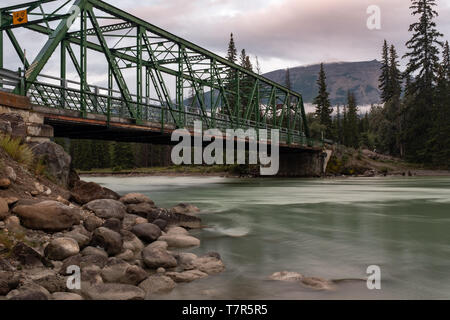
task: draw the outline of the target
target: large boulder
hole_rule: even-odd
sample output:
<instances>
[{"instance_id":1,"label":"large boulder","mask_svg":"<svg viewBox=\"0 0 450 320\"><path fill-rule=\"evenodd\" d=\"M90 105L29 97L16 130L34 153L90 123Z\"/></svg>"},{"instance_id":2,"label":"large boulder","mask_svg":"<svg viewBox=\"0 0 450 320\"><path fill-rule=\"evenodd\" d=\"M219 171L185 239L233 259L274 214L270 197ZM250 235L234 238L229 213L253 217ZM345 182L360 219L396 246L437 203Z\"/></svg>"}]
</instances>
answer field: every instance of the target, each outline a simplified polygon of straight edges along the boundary
<instances>
[{"instance_id":1,"label":"large boulder","mask_svg":"<svg viewBox=\"0 0 450 320\"><path fill-rule=\"evenodd\" d=\"M116 258L111 258L102 270L101 273L102 277L105 282L114 283L121 283L125 284L136 285L145 280L148 276L147 272L138 266L134 265L131 265L128 263Z\"/></svg>"},{"instance_id":2,"label":"large boulder","mask_svg":"<svg viewBox=\"0 0 450 320\"><path fill-rule=\"evenodd\" d=\"M31 282L21 286L17 289L10 291L7 296L6 296L8 300L50 300L51 296L48 290L41 286Z\"/></svg>"},{"instance_id":3,"label":"large boulder","mask_svg":"<svg viewBox=\"0 0 450 320\"><path fill-rule=\"evenodd\" d=\"M161 267L164 268L173 268L177 266L177 260L165 250L161 248L146 247L142 252L142 257L145 264L148 268L153 269L157 269Z\"/></svg>"},{"instance_id":4,"label":"large boulder","mask_svg":"<svg viewBox=\"0 0 450 320\"><path fill-rule=\"evenodd\" d=\"M109 218L111 219L107 219L102 226L103 227L110 229L116 232L120 232L122 229L122 221L116 218Z\"/></svg>"},{"instance_id":5,"label":"large boulder","mask_svg":"<svg viewBox=\"0 0 450 320\"><path fill-rule=\"evenodd\" d=\"M69 228L76 224L80 224L81 216L81 210L77 208L72 208L56 201L50 201L50 200L31 205L18 205L14 207L13 212L20 218L23 225L29 229L42 230L52 232L61 231Z\"/></svg>"},{"instance_id":6,"label":"large boulder","mask_svg":"<svg viewBox=\"0 0 450 320\"><path fill-rule=\"evenodd\" d=\"M55 178L58 183L59 184L64 187L68 187L69 181L69 177L71 166L71 159L70 155L66 153L63 147L53 142L48 141L44 142L36 143L31 145L31 149L35 156L43 160L46 166L46 170L51 176Z\"/></svg>"},{"instance_id":7,"label":"large boulder","mask_svg":"<svg viewBox=\"0 0 450 320\"><path fill-rule=\"evenodd\" d=\"M96 183L92 182L86 182L82 180L75 182L73 188L72 187L71 199L76 202L82 205L90 202L94 200L103 199L110 199L117 200L121 197L118 194L111 190L103 187Z\"/></svg>"},{"instance_id":8,"label":"large boulder","mask_svg":"<svg viewBox=\"0 0 450 320\"><path fill-rule=\"evenodd\" d=\"M90 234L88 235L84 234L79 231L75 230L71 230L73 231L67 232L62 234L62 236L66 238L70 238L76 241L81 249L89 245L91 239Z\"/></svg>"},{"instance_id":9,"label":"large boulder","mask_svg":"<svg viewBox=\"0 0 450 320\"><path fill-rule=\"evenodd\" d=\"M134 234L142 240L150 243L151 242L156 241L161 235L161 229L156 225L149 223L145 223L147 224L139 224L134 226L131 230Z\"/></svg>"},{"instance_id":10,"label":"large boulder","mask_svg":"<svg viewBox=\"0 0 450 320\"><path fill-rule=\"evenodd\" d=\"M132 214L128 214L128 213L124 216L123 223L123 229L127 230L131 230L135 225L149 222L148 220L139 216Z\"/></svg>"},{"instance_id":11,"label":"large boulder","mask_svg":"<svg viewBox=\"0 0 450 320\"><path fill-rule=\"evenodd\" d=\"M134 256L137 260L141 258L141 252L145 247L142 241L131 232L122 229L121 234L123 238L123 250L133 252Z\"/></svg>"},{"instance_id":12,"label":"large boulder","mask_svg":"<svg viewBox=\"0 0 450 320\"><path fill-rule=\"evenodd\" d=\"M100 199L98 200L94 200L84 205L83 208L92 211L98 217L105 219L115 218L120 220L124 220L123 219L126 213L126 208L124 204L116 200L110 199Z\"/></svg>"},{"instance_id":13,"label":"large boulder","mask_svg":"<svg viewBox=\"0 0 450 320\"><path fill-rule=\"evenodd\" d=\"M199 270L209 275L223 272L225 269L225 267L222 261L216 257L208 256L204 256L193 260L191 263L193 269Z\"/></svg>"},{"instance_id":14,"label":"large boulder","mask_svg":"<svg viewBox=\"0 0 450 320\"><path fill-rule=\"evenodd\" d=\"M187 235L175 234L167 234L163 236L162 236L157 240L161 241L165 241L168 245L169 247L174 248L187 248L191 247L200 246L200 240L192 236Z\"/></svg>"},{"instance_id":15,"label":"large boulder","mask_svg":"<svg viewBox=\"0 0 450 320\"><path fill-rule=\"evenodd\" d=\"M94 215L90 215L84 220L83 224L86 229L91 232L92 232L96 229L102 226L104 222L104 220Z\"/></svg>"},{"instance_id":16,"label":"large boulder","mask_svg":"<svg viewBox=\"0 0 450 320\"><path fill-rule=\"evenodd\" d=\"M104 227L100 227L94 231L91 242L92 247L98 246L104 249L110 255L115 255L121 253L123 246L123 242L122 235L114 231Z\"/></svg>"},{"instance_id":17,"label":"large boulder","mask_svg":"<svg viewBox=\"0 0 450 320\"><path fill-rule=\"evenodd\" d=\"M45 255L48 259L53 260L61 261L71 256L78 254L80 250L78 243L74 239L65 237L67 238L58 238L51 241L46 247L44 251Z\"/></svg>"},{"instance_id":18,"label":"large boulder","mask_svg":"<svg viewBox=\"0 0 450 320\"><path fill-rule=\"evenodd\" d=\"M6 295L12 290L16 289L18 286L20 281L20 277L16 274L14 272L4 271L0 271L0 296L4 296Z\"/></svg>"},{"instance_id":19,"label":"large boulder","mask_svg":"<svg viewBox=\"0 0 450 320\"><path fill-rule=\"evenodd\" d=\"M81 255L83 256L96 255L102 256L106 258L108 258L108 255L106 251L100 248L90 246L85 248L81 251Z\"/></svg>"},{"instance_id":20,"label":"large boulder","mask_svg":"<svg viewBox=\"0 0 450 320\"><path fill-rule=\"evenodd\" d=\"M169 225L174 226L179 226L193 229L202 227L201 218L189 214L179 213L173 212L173 211L161 208L155 208L147 203L141 203L139 204L135 204L127 205L127 209L128 213L141 216L146 218L150 221L154 221L158 219L165 220Z\"/></svg>"},{"instance_id":21,"label":"large boulder","mask_svg":"<svg viewBox=\"0 0 450 320\"><path fill-rule=\"evenodd\" d=\"M81 288L82 294L87 298L93 300L143 300L145 297L145 292L141 288L131 285L126 284L110 283L106 283L94 285L90 285L83 282Z\"/></svg>"},{"instance_id":22,"label":"large boulder","mask_svg":"<svg viewBox=\"0 0 450 320\"><path fill-rule=\"evenodd\" d=\"M179 269L184 270L193 270L194 266L193 268L192 261L193 261L198 258L198 256L192 253L184 252L172 252L172 255L176 258L178 266Z\"/></svg>"},{"instance_id":23,"label":"large boulder","mask_svg":"<svg viewBox=\"0 0 450 320\"><path fill-rule=\"evenodd\" d=\"M153 294L163 294L168 293L176 287L176 283L169 277L162 275L152 275L143 282L138 286L146 292L146 298L150 298Z\"/></svg>"},{"instance_id":24,"label":"large boulder","mask_svg":"<svg viewBox=\"0 0 450 320\"><path fill-rule=\"evenodd\" d=\"M147 203L153 206L155 205L153 201L148 197L142 194L138 193L129 193L131 194L127 194L121 198L119 200L125 204L132 204Z\"/></svg>"},{"instance_id":25,"label":"large boulder","mask_svg":"<svg viewBox=\"0 0 450 320\"><path fill-rule=\"evenodd\" d=\"M45 266L50 267L52 266L51 262L45 258L38 252L32 248L22 242L18 242L12 249L12 256L15 260L19 261L22 266L28 268Z\"/></svg>"},{"instance_id":26,"label":"large boulder","mask_svg":"<svg viewBox=\"0 0 450 320\"><path fill-rule=\"evenodd\" d=\"M86 269L92 268L92 266L98 267L98 273L100 273L100 270L106 265L108 261L108 257L101 255L88 255L82 256L81 254L77 254L68 258L64 260L62 265L59 270L60 275L71 275L68 272L68 268L71 266L79 266L83 272Z\"/></svg>"},{"instance_id":27,"label":"large boulder","mask_svg":"<svg viewBox=\"0 0 450 320\"><path fill-rule=\"evenodd\" d=\"M175 213L188 214L195 214L200 212L200 209L197 207L191 204L185 203L181 203L171 208L171 211Z\"/></svg>"},{"instance_id":28,"label":"large boulder","mask_svg":"<svg viewBox=\"0 0 450 320\"><path fill-rule=\"evenodd\" d=\"M147 218L148 214L157 208L154 207L154 206L149 203L147 203L143 202L143 203L132 204L128 204L127 207L127 212L130 214L136 215L145 218Z\"/></svg>"},{"instance_id":29,"label":"large boulder","mask_svg":"<svg viewBox=\"0 0 450 320\"><path fill-rule=\"evenodd\" d=\"M67 290L67 283L65 277L59 274L52 270L46 269L42 270L38 270L38 272L29 276L32 281L36 284L43 287L51 293L64 291Z\"/></svg>"}]
</instances>

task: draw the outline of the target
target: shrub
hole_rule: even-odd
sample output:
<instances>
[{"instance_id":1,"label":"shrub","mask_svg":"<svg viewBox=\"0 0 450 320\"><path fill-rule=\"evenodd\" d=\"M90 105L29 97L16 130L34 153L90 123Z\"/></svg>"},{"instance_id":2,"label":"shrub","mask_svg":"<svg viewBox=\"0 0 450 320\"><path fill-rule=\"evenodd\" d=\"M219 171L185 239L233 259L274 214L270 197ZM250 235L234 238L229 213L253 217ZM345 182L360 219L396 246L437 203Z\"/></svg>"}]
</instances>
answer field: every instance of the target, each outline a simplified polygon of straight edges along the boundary
<instances>
[{"instance_id":1,"label":"shrub","mask_svg":"<svg viewBox=\"0 0 450 320\"><path fill-rule=\"evenodd\" d=\"M29 167L33 162L34 157L33 153L28 145L22 143L21 138L13 138L8 135L0 135L0 147L16 161Z\"/></svg>"}]
</instances>

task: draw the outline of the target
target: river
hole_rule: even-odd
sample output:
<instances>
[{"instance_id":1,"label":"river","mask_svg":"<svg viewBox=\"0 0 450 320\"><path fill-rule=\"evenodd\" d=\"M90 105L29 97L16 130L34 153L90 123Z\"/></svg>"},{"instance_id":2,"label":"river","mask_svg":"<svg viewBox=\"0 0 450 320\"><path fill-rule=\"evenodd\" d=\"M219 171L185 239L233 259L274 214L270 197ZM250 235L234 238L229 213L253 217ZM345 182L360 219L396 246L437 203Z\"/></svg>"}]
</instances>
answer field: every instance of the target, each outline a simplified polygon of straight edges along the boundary
<instances>
[{"instance_id":1,"label":"river","mask_svg":"<svg viewBox=\"0 0 450 320\"><path fill-rule=\"evenodd\" d=\"M208 228L191 232L202 240L201 247L188 250L197 254L215 251L220 253L227 269L224 273L188 284L179 285L171 294L161 297L165 299L437 299L450 298L450 177L311 179L246 179L211 177L152 177L84 177L83 180L94 181L119 193L138 192L146 194L160 207L169 207L181 202L190 202L202 209L201 217ZM332 292L316 291L294 283L285 283L266 280L272 273L285 270L328 279L367 278L367 268L373 264L381 268L381 290L369 290L365 281L342 282Z\"/></svg>"}]
</instances>

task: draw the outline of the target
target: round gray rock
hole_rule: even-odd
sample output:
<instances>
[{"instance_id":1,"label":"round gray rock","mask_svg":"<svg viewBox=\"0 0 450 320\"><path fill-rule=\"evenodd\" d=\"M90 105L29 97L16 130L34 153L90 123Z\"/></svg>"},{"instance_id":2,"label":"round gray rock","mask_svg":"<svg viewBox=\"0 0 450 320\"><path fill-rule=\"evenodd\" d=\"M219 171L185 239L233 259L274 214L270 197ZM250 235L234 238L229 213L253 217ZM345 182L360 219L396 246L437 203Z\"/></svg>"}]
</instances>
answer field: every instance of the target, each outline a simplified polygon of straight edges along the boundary
<instances>
[{"instance_id":1,"label":"round gray rock","mask_svg":"<svg viewBox=\"0 0 450 320\"><path fill-rule=\"evenodd\" d=\"M145 264L148 268L154 269L158 269L159 267L168 268L172 268L177 266L177 260L165 250L160 248L156 248L146 247L142 252L142 257Z\"/></svg>"},{"instance_id":2,"label":"round gray rock","mask_svg":"<svg viewBox=\"0 0 450 320\"><path fill-rule=\"evenodd\" d=\"M116 218L122 220L126 213L126 206L121 202L116 200L110 199L101 199L99 200L95 200L90 202L83 206L83 208L92 211L98 217L105 219Z\"/></svg>"},{"instance_id":3,"label":"round gray rock","mask_svg":"<svg viewBox=\"0 0 450 320\"><path fill-rule=\"evenodd\" d=\"M123 242L121 234L109 229L104 227L100 227L94 231L92 238L91 245L94 246L98 246L104 248L106 252L110 255L114 255L118 254L122 252Z\"/></svg>"},{"instance_id":4,"label":"round gray rock","mask_svg":"<svg viewBox=\"0 0 450 320\"><path fill-rule=\"evenodd\" d=\"M79 253L80 249L77 241L71 238L65 237L63 238L58 238L51 241L47 246L44 251L45 255L48 259L53 260L61 261L67 258L75 255Z\"/></svg>"},{"instance_id":5,"label":"round gray rock","mask_svg":"<svg viewBox=\"0 0 450 320\"><path fill-rule=\"evenodd\" d=\"M146 224L139 224L134 226L131 230L134 234L142 240L148 242L152 242L157 240L161 235L161 230L157 225L149 223L144 223Z\"/></svg>"}]
</instances>

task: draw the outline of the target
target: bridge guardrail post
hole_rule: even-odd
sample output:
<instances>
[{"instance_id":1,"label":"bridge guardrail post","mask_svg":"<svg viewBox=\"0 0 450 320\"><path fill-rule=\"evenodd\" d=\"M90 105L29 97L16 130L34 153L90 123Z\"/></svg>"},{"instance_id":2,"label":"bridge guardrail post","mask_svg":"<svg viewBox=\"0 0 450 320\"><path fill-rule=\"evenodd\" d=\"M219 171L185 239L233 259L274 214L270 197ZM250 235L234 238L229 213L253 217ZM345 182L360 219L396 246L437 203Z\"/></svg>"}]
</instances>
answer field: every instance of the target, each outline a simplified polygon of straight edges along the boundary
<instances>
[{"instance_id":1,"label":"bridge guardrail post","mask_svg":"<svg viewBox=\"0 0 450 320\"><path fill-rule=\"evenodd\" d=\"M67 92L68 84L67 79L62 79L61 81L62 85L61 92L60 98L61 96L61 107L62 109L66 109L67 105Z\"/></svg>"}]
</instances>

